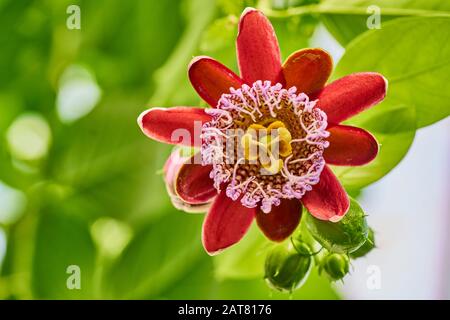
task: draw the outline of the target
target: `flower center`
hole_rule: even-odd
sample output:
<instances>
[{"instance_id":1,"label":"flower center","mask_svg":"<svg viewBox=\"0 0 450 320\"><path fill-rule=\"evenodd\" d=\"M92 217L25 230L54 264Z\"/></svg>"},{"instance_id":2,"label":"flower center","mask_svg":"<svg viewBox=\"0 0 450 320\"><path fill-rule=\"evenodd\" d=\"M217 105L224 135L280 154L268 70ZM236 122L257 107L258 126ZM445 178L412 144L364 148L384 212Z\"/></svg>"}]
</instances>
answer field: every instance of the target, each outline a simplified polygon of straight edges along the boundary
<instances>
[{"instance_id":1,"label":"flower center","mask_svg":"<svg viewBox=\"0 0 450 320\"><path fill-rule=\"evenodd\" d=\"M314 106L316 101L309 101L308 95L296 93L296 88L285 89L279 84L272 86L270 82L257 81L251 87L245 84L239 89L230 88L230 93L223 94L216 108L206 110L212 117L211 121L203 125L202 132L202 159L204 164L212 164L213 168L211 175L218 190L226 185L226 194L234 200L239 200L246 207L260 206L264 212L270 212L272 205L279 205L281 199L299 199L317 183L324 165L323 152L328 145L326 138L330 135L326 130L327 122L325 113Z\"/></svg>"},{"instance_id":2,"label":"flower center","mask_svg":"<svg viewBox=\"0 0 450 320\"><path fill-rule=\"evenodd\" d=\"M266 127L262 124L258 123L250 125L241 139L241 144L244 149L244 159L251 161L259 160L263 169L267 171L270 174L276 174L280 172L283 166L283 160L277 156L286 157L292 154L292 148L291 143L293 137L282 121L275 121Z\"/></svg>"}]
</instances>

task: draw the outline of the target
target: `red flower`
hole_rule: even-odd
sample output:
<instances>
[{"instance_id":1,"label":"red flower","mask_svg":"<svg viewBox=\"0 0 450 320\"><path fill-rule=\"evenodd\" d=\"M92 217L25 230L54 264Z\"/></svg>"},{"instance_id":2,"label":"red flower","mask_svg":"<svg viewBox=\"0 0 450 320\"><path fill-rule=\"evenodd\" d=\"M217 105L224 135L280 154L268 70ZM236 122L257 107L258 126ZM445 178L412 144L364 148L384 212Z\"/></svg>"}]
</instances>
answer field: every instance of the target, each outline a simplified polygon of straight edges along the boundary
<instances>
[{"instance_id":1,"label":"red flower","mask_svg":"<svg viewBox=\"0 0 450 320\"><path fill-rule=\"evenodd\" d=\"M277 39L269 21L261 12L247 8L240 19L237 49L240 77L211 57L194 58L189 67L189 77L195 90L212 108L206 109L185 107L155 108L145 111L139 118L138 122L144 133L153 139L167 143L200 147L201 163L189 161L175 154L168 160L165 170L168 189L174 203L178 208L192 210L209 207L203 226L203 244L208 254L214 254L238 242L245 234L255 217L260 228L269 239L276 241L284 240L294 231L300 220L302 204L316 217L323 220L338 221L348 212L349 202L347 194L331 170L325 164L352 166L363 165L374 159L378 152L378 143L372 135L363 129L340 124L341 122L378 103L385 97L388 82L382 75L375 73L357 73L346 76L325 86L332 69L332 58L322 49L304 49L294 53L282 64ZM244 155L225 155L225 145L236 137L228 133L230 129L244 131L240 139L244 149ZM262 134L266 129L275 130L279 135L277 139L281 158L274 158L272 150L274 141ZM264 149L267 156L251 157L248 152L252 144ZM189 139L180 140L174 133L177 129L189 134ZM260 136L250 134L254 129ZM195 122L200 123L200 129L196 128Z\"/></svg>"}]
</instances>

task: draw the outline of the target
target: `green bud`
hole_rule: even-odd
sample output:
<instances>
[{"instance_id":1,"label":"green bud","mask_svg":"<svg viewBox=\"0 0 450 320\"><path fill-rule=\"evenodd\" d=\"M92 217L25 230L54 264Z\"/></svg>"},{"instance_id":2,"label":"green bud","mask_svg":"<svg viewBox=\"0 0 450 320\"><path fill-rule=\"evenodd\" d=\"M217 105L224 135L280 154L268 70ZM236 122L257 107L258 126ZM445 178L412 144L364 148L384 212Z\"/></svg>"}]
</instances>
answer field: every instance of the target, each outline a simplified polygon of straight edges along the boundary
<instances>
[{"instance_id":1,"label":"green bud","mask_svg":"<svg viewBox=\"0 0 450 320\"><path fill-rule=\"evenodd\" d=\"M307 278L311 269L312 263L311 251L307 244L303 242L296 241L294 245L290 240L273 248L267 255L265 263L265 275L266 283L272 288L284 292L291 292L303 285Z\"/></svg>"},{"instance_id":2,"label":"green bud","mask_svg":"<svg viewBox=\"0 0 450 320\"><path fill-rule=\"evenodd\" d=\"M348 213L338 222L323 221L315 218L310 214L305 215L305 220L307 228L314 238L317 241L330 252L343 253L350 253L355 251L364 244L368 236L368 228L364 212L357 202L350 198L350 207Z\"/></svg>"},{"instance_id":3,"label":"green bud","mask_svg":"<svg viewBox=\"0 0 450 320\"><path fill-rule=\"evenodd\" d=\"M362 246L355 251L350 254L350 257L354 259L365 256L366 255L374 248L375 248L375 243L374 232L372 228L369 228L368 238L367 239Z\"/></svg>"},{"instance_id":4,"label":"green bud","mask_svg":"<svg viewBox=\"0 0 450 320\"><path fill-rule=\"evenodd\" d=\"M336 281L342 279L349 271L350 260L346 254L330 253L332 254L327 255L322 262L321 267L321 271L325 271L330 278L332 280Z\"/></svg>"}]
</instances>

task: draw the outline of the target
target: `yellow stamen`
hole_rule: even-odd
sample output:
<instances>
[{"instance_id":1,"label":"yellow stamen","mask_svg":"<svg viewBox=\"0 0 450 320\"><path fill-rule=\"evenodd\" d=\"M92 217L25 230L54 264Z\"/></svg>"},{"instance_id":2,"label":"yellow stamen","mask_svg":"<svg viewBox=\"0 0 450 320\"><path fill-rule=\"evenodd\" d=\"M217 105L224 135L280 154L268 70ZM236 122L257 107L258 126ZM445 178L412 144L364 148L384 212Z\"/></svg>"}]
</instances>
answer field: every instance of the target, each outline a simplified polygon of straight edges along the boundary
<instances>
[{"instance_id":1,"label":"yellow stamen","mask_svg":"<svg viewBox=\"0 0 450 320\"><path fill-rule=\"evenodd\" d=\"M267 129L270 131L274 129L283 128L285 128L285 126L283 122L281 121L276 121L274 122L273 122L269 125Z\"/></svg>"},{"instance_id":2,"label":"yellow stamen","mask_svg":"<svg viewBox=\"0 0 450 320\"><path fill-rule=\"evenodd\" d=\"M279 148L279 156L286 157L292 154L292 148L290 144L292 140L291 134L282 121L273 121L267 128L263 125L258 123L254 123L248 127L247 131L241 139L241 143L244 149L244 157L248 160L259 160L263 168L271 174L276 174L283 168L283 160L275 158L274 154L275 148ZM277 135L274 140L270 133L271 130L277 130Z\"/></svg>"},{"instance_id":3,"label":"yellow stamen","mask_svg":"<svg viewBox=\"0 0 450 320\"><path fill-rule=\"evenodd\" d=\"M291 142L284 141L286 140L281 140L279 144L279 152L280 156L285 157L290 156L288 155L292 154L292 147L290 143Z\"/></svg>"},{"instance_id":4,"label":"yellow stamen","mask_svg":"<svg viewBox=\"0 0 450 320\"><path fill-rule=\"evenodd\" d=\"M288 129L285 128L283 123L281 121L277 121L278 123L274 122L272 127L277 127L278 135L276 139L271 140L270 146L271 145L270 149L272 153L274 152L275 148L279 148L278 151L280 156L285 157L289 156L292 152L292 148L290 144L292 140L292 138L291 134ZM282 126L280 126L280 122Z\"/></svg>"},{"instance_id":5,"label":"yellow stamen","mask_svg":"<svg viewBox=\"0 0 450 320\"><path fill-rule=\"evenodd\" d=\"M282 127L278 128L278 133L281 141L291 142L292 138L291 134L288 129L284 128L285 127Z\"/></svg>"},{"instance_id":6,"label":"yellow stamen","mask_svg":"<svg viewBox=\"0 0 450 320\"><path fill-rule=\"evenodd\" d=\"M272 159L271 158L270 165L264 164L262 164L263 168L269 172L271 174L277 174L282 169L283 165L283 160L279 159L278 160Z\"/></svg>"}]
</instances>

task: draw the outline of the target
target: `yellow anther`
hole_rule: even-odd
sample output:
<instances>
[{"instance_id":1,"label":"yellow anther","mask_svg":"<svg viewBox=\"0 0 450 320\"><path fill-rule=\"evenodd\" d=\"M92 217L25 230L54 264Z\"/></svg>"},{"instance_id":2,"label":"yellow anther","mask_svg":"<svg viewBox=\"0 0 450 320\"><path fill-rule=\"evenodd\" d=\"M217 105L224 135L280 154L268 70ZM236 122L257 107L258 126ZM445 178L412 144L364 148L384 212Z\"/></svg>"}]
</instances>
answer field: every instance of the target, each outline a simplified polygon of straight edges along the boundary
<instances>
[{"instance_id":1,"label":"yellow anther","mask_svg":"<svg viewBox=\"0 0 450 320\"><path fill-rule=\"evenodd\" d=\"M285 127L281 127L279 128L278 129L278 133L281 141L290 142L291 142L292 138L291 134L288 129L284 128Z\"/></svg>"},{"instance_id":2,"label":"yellow anther","mask_svg":"<svg viewBox=\"0 0 450 320\"><path fill-rule=\"evenodd\" d=\"M281 128L285 128L285 126L283 122L281 121L276 121L274 122L273 122L269 125L267 129L270 131L271 130Z\"/></svg>"},{"instance_id":3,"label":"yellow anther","mask_svg":"<svg viewBox=\"0 0 450 320\"><path fill-rule=\"evenodd\" d=\"M283 160L279 159L278 160L274 159L271 158L270 164L262 164L263 168L271 174L277 174L282 169L283 165Z\"/></svg>"},{"instance_id":4,"label":"yellow anther","mask_svg":"<svg viewBox=\"0 0 450 320\"><path fill-rule=\"evenodd\" d=\"M286 157L292 154L292 148L290 144L292 140L292 138L291 134L288 129L284 127L284 125L281 121L277 121L271 124L272 128L272 130L276 129L278 134L276 138L270 140L270 149L273 154L275 152L275 148L278 148L278 154L283 157Z\"/></svg>"},{"instance_id":5,"label":"yellow anther","mask_svg":"<svg viewBox=\"0 0 450 320\"><path fill-rule=\"evenodd\" d=\"M279 144L279 152L280 156L285 157L290 156L288 155L292 154L292 147L290 143L291 142L284 141L286 140L281 140Z\"/></svg>"},{"instance_id":6,"label":"yellow anther","mask_svg":"<svg viewBox=\"0 0 450 320\"><path fill-rule=\"evenodd\" d=\"M248 160L258 160L264 168L272 174L278 173L281 169L283 165L283 160L274 158L274 154L275 148L279 148L278 155L282 157L286 157L292 154L292 148L290 144L292 140L291 134L282 121L274 121L266 128L263 124L254 123L248 127L247 132L241 137L241 143L244 149L244 157ZM272 139L270 130L277 130L277 134L276 138Z\"/></svg>"}]
</instances>

